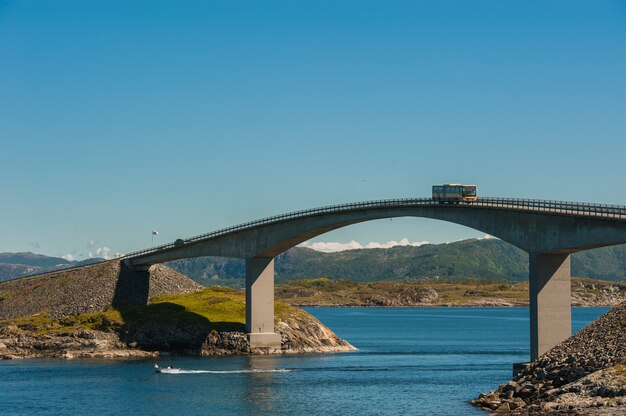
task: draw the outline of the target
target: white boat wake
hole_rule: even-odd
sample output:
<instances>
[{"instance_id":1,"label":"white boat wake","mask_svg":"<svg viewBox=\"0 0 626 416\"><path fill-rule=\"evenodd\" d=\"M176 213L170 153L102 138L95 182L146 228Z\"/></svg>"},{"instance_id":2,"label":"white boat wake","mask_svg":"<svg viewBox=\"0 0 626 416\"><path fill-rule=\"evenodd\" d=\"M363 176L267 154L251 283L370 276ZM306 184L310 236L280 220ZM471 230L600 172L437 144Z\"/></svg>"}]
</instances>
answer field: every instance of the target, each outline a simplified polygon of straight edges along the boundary
<instances>
[{"instance_id":1,"label":"white boat wake","mask_svg":"<svg viewBox=\"0 0 626 416\"><path fill-rule=\"evenodd\" d=\"M155 365L155 370L157 373L168 374L230 374L253 373L268 373L285 372L289 372L292 370L284 369L254 369L232 370L187 370L176 368L166 367L168 368L162 368Z\"/></svg>"}]
</instances>

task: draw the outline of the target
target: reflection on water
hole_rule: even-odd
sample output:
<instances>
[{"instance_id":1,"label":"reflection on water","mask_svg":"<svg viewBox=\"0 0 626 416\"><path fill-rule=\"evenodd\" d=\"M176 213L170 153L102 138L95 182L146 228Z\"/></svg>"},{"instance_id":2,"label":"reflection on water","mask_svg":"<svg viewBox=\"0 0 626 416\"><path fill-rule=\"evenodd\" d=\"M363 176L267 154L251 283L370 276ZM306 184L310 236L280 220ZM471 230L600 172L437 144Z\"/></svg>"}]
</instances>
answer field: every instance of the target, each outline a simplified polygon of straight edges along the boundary
<instances>
[{"instance_id":1,"label":"reflection on water","mask_svg":"<svg viewBox=\"0 0 626 416\"><path fill-rule=\"evenodd\" d=\"M249 369L254 370L246 379L245 400L249 403L250 409L252 414L267 413L273 413L276 408L276 396L275 392L277 388L277 378L278 372L272 370L279 370L280 362L278 356L251 356L246 357Z\"/></svg>"}]
</instances>

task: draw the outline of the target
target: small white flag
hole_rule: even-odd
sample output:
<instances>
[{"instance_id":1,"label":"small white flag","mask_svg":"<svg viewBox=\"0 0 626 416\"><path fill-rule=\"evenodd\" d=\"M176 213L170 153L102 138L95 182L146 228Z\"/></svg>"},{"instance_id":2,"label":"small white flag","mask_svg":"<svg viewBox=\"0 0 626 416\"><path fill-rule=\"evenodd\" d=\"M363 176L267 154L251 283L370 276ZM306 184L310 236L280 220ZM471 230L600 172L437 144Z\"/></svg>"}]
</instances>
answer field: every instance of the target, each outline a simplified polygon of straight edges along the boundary
<instances>
[{"instance_id":1,"label":"small white flag","mask_svg":"<svg viewBox=\"0 0 626 416\"><path fill-rule=\"evenodd\" d=\"M154 230L152 231L152 235L159 235L158 231Z\"/></svg>"}]
</instances>

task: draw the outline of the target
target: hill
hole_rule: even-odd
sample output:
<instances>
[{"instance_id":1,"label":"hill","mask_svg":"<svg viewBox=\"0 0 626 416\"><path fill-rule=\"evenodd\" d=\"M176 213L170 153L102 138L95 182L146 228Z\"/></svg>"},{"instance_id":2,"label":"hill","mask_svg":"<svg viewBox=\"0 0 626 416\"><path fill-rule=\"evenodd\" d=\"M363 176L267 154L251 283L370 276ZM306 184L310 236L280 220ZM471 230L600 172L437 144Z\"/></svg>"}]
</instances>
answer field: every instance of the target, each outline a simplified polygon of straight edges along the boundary
<instances>
[{"instance_id":1,"label":"hill","mask_svg":"<svg viewBox=\"0 0 626 416\"><path fill-rule=\"evenodd\" d=\"M448 244L428 245L418 247L400 246L384 249L369 249L351 250L333 253L325 253L302 247L295 247L278 256L275 263L276 278L277 282L325 277L335 280L350 280L358 282L384 281L410 281L428 278L437 278L449 280L482 279L491 280L495 279L516 282L526 280L528 275L528 254L498 239L482 240L467 240ZM242 287L245 274L245 263L238 259L206 257L176 261L167 264L172 268L206 286L217 284ZM572 276L618 281L626 280L626 245L584 251L572 255Z\"/></svg>"},{"instance_id":2,"label":"hill","mask_svg":"<svg viewBox=\"0 0 626 416\"><path fill-rule=\"evenodd\" d=\"M0 253L0 282L25 276L58 270L78 266L98 263L105 260L101 258L93 258L81 261L69 261L65 259L57 257L51 257L30 252L22 252L18 253Z\"/></svg>"},{"instance_id":3,"label":"hill","mask_svg":"<svg viewBox=\"0 0 626 416\"><path fill-rule=\"evenodd\" d=\"M35 254L31 252L21 252L19 253L0 253L0 264L17 264L45 268L50 268L72 264L72 262L61 258L44 256L46 255Z\"/></svg>"},{"instance_id":4,"label":"hill","mask_svg":"<svg viewBox=\"0 0 626 416\"><path fill-rule=\"evenodd\" d=\"M427 278L437 278L451 280L482 279L515 282L526 280L528 275L528 257L526 253L500 240L494 239L481 239L442 244L425 245L420 247L400 246L384 249L366 249L327 253L320 252L307 248L295 247L276 257L275 268L277 282L325 277L336 280L351 280L359 282L384 281L412 281ZM244 260L227 258L206 257L204 258L186 259L168 263L169 267L205 286L219 285L240 288L244 287L245 265ZM626 280L626 245L622 245L578 252L572 255L572 276L615 281ZM44 271L48 267L54 270L74 266L80 263L28 253L0 253L0 281ZM90 259L85 262L101 261L101 259Z\"/></svg>"}]
</instances>

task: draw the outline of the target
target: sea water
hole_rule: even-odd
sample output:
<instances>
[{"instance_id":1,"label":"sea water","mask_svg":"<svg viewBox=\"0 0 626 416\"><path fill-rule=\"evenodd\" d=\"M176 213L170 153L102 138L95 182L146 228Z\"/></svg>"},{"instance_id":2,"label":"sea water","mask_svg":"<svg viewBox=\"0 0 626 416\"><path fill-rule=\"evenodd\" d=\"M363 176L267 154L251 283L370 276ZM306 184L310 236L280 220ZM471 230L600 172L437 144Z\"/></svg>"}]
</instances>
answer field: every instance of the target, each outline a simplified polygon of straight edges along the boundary
<instances>
[{"instance_id":1,"label":"sea water","mask_svg":"<svg viewBox=\"0 0 626 416\"><path fill-rule=\"evenodd\" d=\"M0 361L0 415L55 415L59 414L92 415L385 415L479 415L485 413L469 405L468 401L510 379L513 363L527 361L529 357L529 325L528 308L309 308L309 312L359 349L352 353L245 357L173 358L174 366L182 369L181 374L156 374L152 361L51 360L53 359ZM608 308L573 308L572 327L577 331L605 312ZM160 357L160 365L170 365L170 358Z\"/></svg>"}]
</instances>

